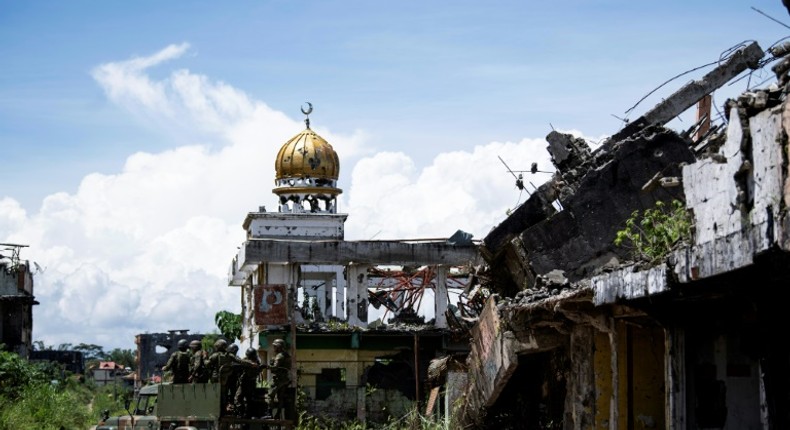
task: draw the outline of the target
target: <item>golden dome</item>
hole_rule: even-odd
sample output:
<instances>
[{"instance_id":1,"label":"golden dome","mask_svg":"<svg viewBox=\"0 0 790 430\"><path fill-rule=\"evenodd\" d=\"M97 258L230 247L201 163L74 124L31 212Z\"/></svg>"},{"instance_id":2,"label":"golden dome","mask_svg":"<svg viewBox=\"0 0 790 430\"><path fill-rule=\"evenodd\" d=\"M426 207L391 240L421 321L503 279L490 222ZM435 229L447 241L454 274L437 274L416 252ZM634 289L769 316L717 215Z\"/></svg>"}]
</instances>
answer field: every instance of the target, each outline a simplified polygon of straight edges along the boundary
<instances>
[{"instance_id":1,"label":"golden dome","mask_svg":"<svg viewBox=\"0 0 790 430\"><path fill-rule=\"evenodd\" d=\"M295 178L309 178L337 180L339 176L339 159L337 154L329 143L309 128L308 128L292 138L281 147L275 160L276 180Z\"/></svg>"}]
</instances>

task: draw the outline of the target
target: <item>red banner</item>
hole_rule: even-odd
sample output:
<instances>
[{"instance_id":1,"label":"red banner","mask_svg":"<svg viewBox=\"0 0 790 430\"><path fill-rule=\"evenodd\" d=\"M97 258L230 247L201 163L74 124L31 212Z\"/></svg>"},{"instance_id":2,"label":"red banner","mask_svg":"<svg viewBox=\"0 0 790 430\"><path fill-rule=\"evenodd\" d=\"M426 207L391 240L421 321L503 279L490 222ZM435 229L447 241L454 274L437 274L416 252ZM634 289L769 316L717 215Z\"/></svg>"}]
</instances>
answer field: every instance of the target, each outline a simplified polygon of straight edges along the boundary
<instances>
[{"instance_id":1,"label":"red banner","mask_svg":"<svg viewBox=\"0 0 790 430\"><path fill-rule=\"evenodd\" d=\"M286 285L277 284L273 285L263 285L255 286L253 291L254 299L254 319L256 325L283 325L288 324L287 299L287 289Z\"/></svg>"}]
</instances>

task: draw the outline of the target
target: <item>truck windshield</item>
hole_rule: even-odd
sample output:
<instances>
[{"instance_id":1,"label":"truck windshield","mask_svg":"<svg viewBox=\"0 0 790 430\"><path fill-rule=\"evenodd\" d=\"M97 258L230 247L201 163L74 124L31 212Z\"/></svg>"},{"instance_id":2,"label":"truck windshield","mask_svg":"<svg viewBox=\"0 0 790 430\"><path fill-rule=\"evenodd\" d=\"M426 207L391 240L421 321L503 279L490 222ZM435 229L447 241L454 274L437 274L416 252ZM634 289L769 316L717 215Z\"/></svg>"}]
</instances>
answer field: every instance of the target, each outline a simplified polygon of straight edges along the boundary
<instances>
[{"instance_id":1,"label":"truck windshield","mask_svg":"<svg viewBox=\"0 0 790 430\"><path fill-rule=\"evenodd\" d=\"M135 415L149 415L154 414L156 402L158 397L154 394L155 395L140 395L138 401L137 407L135 411Z\"/></svg>"}]
</instances>

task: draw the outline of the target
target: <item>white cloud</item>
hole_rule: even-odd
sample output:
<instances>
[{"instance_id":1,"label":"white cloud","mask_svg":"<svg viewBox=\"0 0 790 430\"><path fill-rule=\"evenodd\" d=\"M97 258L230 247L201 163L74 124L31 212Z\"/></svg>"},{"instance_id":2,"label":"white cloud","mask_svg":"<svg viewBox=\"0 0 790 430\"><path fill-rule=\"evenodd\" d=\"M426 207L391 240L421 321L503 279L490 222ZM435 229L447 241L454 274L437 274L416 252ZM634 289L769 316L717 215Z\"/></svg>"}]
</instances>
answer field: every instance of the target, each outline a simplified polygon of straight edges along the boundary
<instances>
[{"instance_id":1,"label":"white cloud","mask_svg":"<svg viewBox=\"0 0 790 430\"><path fill-rule=\"evenodd\" d=\"M152 82L148 76L144 74L147 69L172 59L180 57L189 48L189 44L185 43L178 45L171 45L149 57L136 57L126 61L102 64L93 70L93 76L103 87L111 100L122 105L139 104L146 108L162 114L172 114L165 92L165 84L161 82Z\"/></svg>"},{"instance_id":2,"label":"white cloud","mask_svg":"<svg viewBox=\"0 0 790 430\"><path fill-rule=\"evenodd\" d=\"M413 161L405 154L384 152L359 161L354 168L347 210L350 214L347 224L347 236L354 239L423 238L450 237L458 228L473 234L475 238L482 239L490 229L505 218L507 211L524 202L532 190L531 183L538 187L551 175L524 173L525 191L518 190L514 177L497 157L502 157L513 170L527 170L533 161L548 170L551 165L544 139L525 139L517 143L510 142L504 143L497 142L476 146L472 152L460 151L441 154L434 159L432 164L418 172Z\"/></svg>"},{"instance_id":3,"label":"white cloud","mask_svg":"<svg viewBox=\"0 0 790 430\"><path fill-rule=\"evenodd\" d=\"M87 173L75 194L58 192L45 198L38 213L28 214L11 198L0 199L0 240L30 244L24 255L47 269L37 275L34 338L49 344L84 342L131 349L134 334L180 329L202 332L213 329L213 313L223 309L239 311L238 290L227 286L226 270L245 234L240 226L247 212L262 206L277 208L273 194L274 158L281 144L300 131L304 125L229 85L179 68L158 81L149 76L149 69L182 57L190 45L170 45L152 56L102 64L92 74L111 102L147 119L146 124L164 134L185 133L193 143L154 153L130 153L121 171L111 174ZM515 180L498 158L502 157L515 170L527 170L533 161L547 171L550 164L544 139L525 139L519 142L491 142L472 149L441 154L421 171L406 153L384 151L361 159L353 166L342 163L344 174L351 176L350 187L342 196L341 210L350 214L346 230L348 239L449 237L457 228L473 233L478 240L526 198L533 182L537 187L548 175L525 173L526 192L516 188ZM362 130L345 136L320 127L316 131L332 144L344 160L361 156L368 135Z\"/></svg>"},{"instance_id":4,"label":"white cloud","mask_svg":"<svg viewBox=\"0 0 790 430\"><path fill-rule=\"evenodd\" d=\"M0 237L4 237L9 235L23 224L27 216L26 212L16 200L8 197L0 198Z\"/></svg>"}]
</instances>

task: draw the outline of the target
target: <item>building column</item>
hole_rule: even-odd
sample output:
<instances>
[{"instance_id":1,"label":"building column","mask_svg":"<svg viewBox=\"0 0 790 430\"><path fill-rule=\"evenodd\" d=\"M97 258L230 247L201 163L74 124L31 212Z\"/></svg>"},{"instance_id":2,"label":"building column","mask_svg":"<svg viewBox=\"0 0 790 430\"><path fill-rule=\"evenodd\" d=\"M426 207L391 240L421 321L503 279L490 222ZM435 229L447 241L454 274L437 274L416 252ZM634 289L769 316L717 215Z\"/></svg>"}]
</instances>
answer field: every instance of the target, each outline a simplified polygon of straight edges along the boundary
<instances>
[{"instance_id":1,"label":"building column","mask_svg":"<svg viewBox=\"0 0 790 430\"><path fill-rule=\"evenodd\" d=\"M352 326L363 327L367 327L367 319L368 297L367 289L368 281L368 270L369 266L365 265L349 264L346 268L347 272L346 281L347 286L346 293L346 307L348 314L348 324Z\"/></svg>"},{"instance_id":2,"label":"building column","mask_svg":"<svg viewBox=\"0 0 790 430\"><path fill-rule=\"evenodd\" d=\"M332 281L332 287L334 287L335 295L335 311L334 315L339 319L343 319L345 315L345 307L344 292L345 292L347 283L343 278L343 272L342 268L335 271L334 277Z\"/></svg>"}]
</instances>

